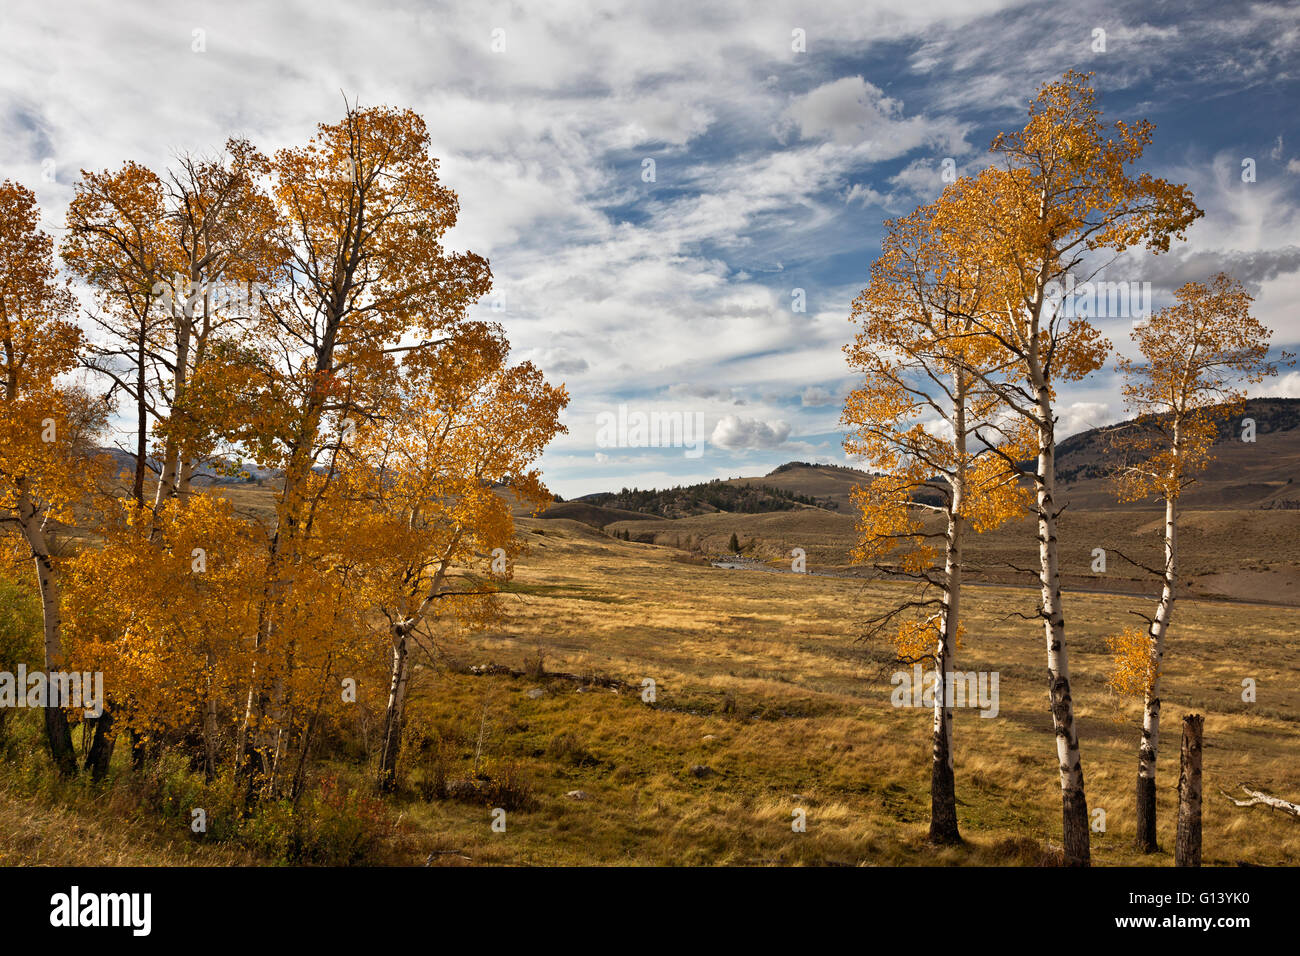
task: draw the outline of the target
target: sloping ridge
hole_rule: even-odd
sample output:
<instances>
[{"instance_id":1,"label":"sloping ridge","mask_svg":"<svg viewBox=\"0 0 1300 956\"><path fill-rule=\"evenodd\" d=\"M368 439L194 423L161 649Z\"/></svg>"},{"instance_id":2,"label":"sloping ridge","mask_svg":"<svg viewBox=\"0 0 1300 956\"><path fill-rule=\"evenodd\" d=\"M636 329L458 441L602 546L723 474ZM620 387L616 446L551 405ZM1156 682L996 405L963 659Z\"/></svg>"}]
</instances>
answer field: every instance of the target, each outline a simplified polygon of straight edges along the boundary
<instances>
[{"instance_id":1,"label":"sloping ridge","mask_svg":"<svg viewBox=\"0 0 1300 956\"><path fill-rule=\"evenodd\" d=\"M593 504L580 500L553 503L543 511L540 517L548 519L568 519L599 528L618 521L645 519L646 515L635 512Z\"/></svg>"},{"instance_id":2,"label":"sloping ridge","mask_svg":"<svg viewBox=\"0 0 1300 956\"><path fill-rule=\"evenodd\" d=\"M1214 458L1182 496L1183 508L1212 509L1300 509L1300 399L1280 398L1249 399L1243 414L1221 422L1213 449ZM1061 441L1058 446L1057 473L1064 497L1074 509L1129 507L1117 501L1108 475L1113 463L1106 450L1108 440L1116 425L1084 431ZM1255 421L1255 441L1243 441L1243 420L1249 418ZM1140 502L1135 507L1150 506Z\"/></svg>"},{"instance_id":3,"label":"sloping ridge","mask_svg":"<svg viewBox=\"0 0 1300 956\"><path fill-rule=\"evenodd\" d=\"M759 483L798 495L817 499L835 504L838 510L846 513L851 510L850 493L855 486L870 481L870 473L849 467L803 462L789 462L778 467L761 478L748 478L732 479L729 484Z\"/></svg>"}]
</instances>

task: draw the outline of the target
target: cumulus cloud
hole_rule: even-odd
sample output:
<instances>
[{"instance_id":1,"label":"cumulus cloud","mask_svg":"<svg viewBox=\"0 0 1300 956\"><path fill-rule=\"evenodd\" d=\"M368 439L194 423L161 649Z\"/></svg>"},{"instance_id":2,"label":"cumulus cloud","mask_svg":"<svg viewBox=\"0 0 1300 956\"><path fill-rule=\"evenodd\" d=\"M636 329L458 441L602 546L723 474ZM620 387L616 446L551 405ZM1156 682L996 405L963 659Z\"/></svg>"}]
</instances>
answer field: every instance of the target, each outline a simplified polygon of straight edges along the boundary
<instances>
[{"instance_id":1,"label":"cumulus cloud","mask_svg":"<svg viewBox=\"0 0 1300 956\"><path fill-rule=\"evenodd\" d=\"M945 184L941 165L932 159L925 158L912 161L898 173L890 177L889 182L896 192L921 201L928 201L938 196L943 191Z\"/></svg>"},{"instance_id":2,"label":"cumulus cloud","mask_svg":"<svg viewBox=\"0 0 1300 956\"><path fill-rule=\"evenodd\" d=\"M872 187L856 182L843 192L843 199L846 204L856 203L865 208L873 205L888 208L890 204L890 198Z\"/></svg>"},{"instance_id":3,"label":"cumulus cloud","mask_svg":"<svg viewBox=\"0 0 1300 956\"><path fill-rule=\"evenodd\" d=\"M877 86L859 75L842 78L822 85L794 100L783 113L784 125L777 130L780 136L796 129L803 139L826 139L838 145L858 147L867 159L874 161L886 160L901 156L923 146L934 146L951 153L968 151L960 125L946 118L920 115L905 116L902 101L888 96Z\"/></svg>"},{"instance_id":4,"label":"cumulus cloud","mask_svg":"<svg viewBox=\"0 0 1300 956\"><path fill-rule=\"evenodd\" d=\"M1292 371L1274 378L1269 378L1260 383L1250 385L1246 391L1253 397L1300 398L1300 371Z\"/></svg>"},{"instance_id":5,"label":"cumulus cloud","mask_svg":"<svg viewBox=\"0 0 1300 956\"><path fill-rule=\"evenodd\" d=\"M1080 432L1113 422L1110 403L1088 402L1074 402L1057 408L1057 420L1055 433L1058 440Z\"/></svg>"},{"instance_id":6,"label":"cumulus cloud","mask_svg":"<svg viewBox=\"0 0 1300 956\"><path fill-rule=\"evenodd\" d=\"M719 420L710 438L710 445L733 451L775 448L784 444L790 433L791 425L783 421L769 422L758 419L745 419L731 414Z\"/></svg>"},{"instance_id":7,"label":"cumulus cloud","mask_svg":"<svg viewBox=\"0 0 1300 956\"><path fill-rule=\"evenodd\" d=\"M937 438L951 442L955 437L955 430L951 424L947 420L940 418L937 418L921 422L922 428L929 434Z\"/></svg>"}]
</instances>

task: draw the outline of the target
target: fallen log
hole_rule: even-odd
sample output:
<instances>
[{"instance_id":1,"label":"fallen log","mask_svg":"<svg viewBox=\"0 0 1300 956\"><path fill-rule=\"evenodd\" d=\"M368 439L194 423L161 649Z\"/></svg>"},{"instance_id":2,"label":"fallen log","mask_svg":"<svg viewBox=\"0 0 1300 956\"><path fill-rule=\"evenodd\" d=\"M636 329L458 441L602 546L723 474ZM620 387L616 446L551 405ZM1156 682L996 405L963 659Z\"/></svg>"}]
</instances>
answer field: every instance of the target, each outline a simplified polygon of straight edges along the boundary
<instances>
[{"instance_id":1,"label":"fallen log","mask_svg":"<svg viewBox=\"0 0 1300 956\"><path fill-rule=\"evenodd\" d=\"M1290 814L1300 817L1300 805L1286 801L1242 784L1241 789L1252 799L1246 800L1238 800L1220 788L1220 792L1228 799L1238 807L1249 807L1259 804L1263 804Z\"/></svg>"}]
</instances>

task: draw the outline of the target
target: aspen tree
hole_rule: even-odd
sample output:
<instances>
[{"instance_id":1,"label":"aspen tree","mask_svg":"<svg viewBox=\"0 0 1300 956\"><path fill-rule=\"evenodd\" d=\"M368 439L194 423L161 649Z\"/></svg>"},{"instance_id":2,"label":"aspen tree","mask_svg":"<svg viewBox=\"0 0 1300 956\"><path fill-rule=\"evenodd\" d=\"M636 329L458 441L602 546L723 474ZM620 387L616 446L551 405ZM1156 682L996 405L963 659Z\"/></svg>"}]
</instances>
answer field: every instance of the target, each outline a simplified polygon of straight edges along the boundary
<instances>
[{"instance_id":1,"label":"aspen tree","mask_svg":"<svg viewBox=\"0 0 1300 956\"><path fill-rule=\"evenodd\" d=\"M1132 501L1154 497L1164 503L1163 567L1158 569L1163 588L1147 629L1131 629L1108 640L1116 662L1109 683L1118 691L1143 698L1143 714L1136 793L1137 846L1145 853L1157 850L1156 803L1156 772L1159 743L1161 669L1167 649L1177 590L1178 560L1178 505L1183 492L1210 462L1220 423L1241 415L1246 397L1244 386L1278 373L1278 363L1268 361L1271 332L1250 314L1251 297L1239 282L1220 272L1207 283L1189 282L1176 291L1176 303L1156 312L1131 335L1141 357L1118 359L1118 369L1124 378L1123 393L1133 422L1114 431L1110 450L1118 462L1115 476L1119 500Z\"/></svg>"},{"instance_id":2,"label":"aspen tree","mask_svg":"<svg viewBox=\"0 0 1300 956\"><path fill-rule=\"evenodd\" d=\"M51 238L39 229L39 212L33 192L15 182L0 182L0 528L17 532L33 562L43 612L43 659L46 676L64 665L61 583L49 534L49 522L70 518L70 507L82 497L89 472L77 446L77 395L58 387L57 378L78 366L83 334L72 320L76 299L57 278ZM62 774L74 774L77 765L66 713L56 702L47 699L44 711L45 736L55 765Z\"/></svg>"},{"instance_id":3,"label":"aspen tree","mask_svg":"<svg viewBox=\"0 0 1300 956\"><path fill-rule=\"evenodd\" d=\"M1128 168L1140 159L1154 132L1149 122L1103 124L1087 74L1072 72L1040 89L1022 130L997 135L991 146L995 164L977 175L963 214L980 227L984 240L972 254L988 266L996 307L974 318L975 325L1008 352L1013 373L988 379L1006 405L1033 429L1035 458L1032 475L1038 529L1041 603L1039 610L1046 640L1048 685L1061 784L1064 855L1066 865L1087 866L1090 861L1089 819L1071 688L1065 618L1062 604L1057 521L1064 503L1058 500L1056 482L1056 388L1062 383L1081 379L1103 366L1111 345L1085 316L1068 314L1061 292L1067 276L1094 266L1098 258L1140 245L1155 253L1164 252L1201 213L1187 188Z\"/></svg>"},{"instance_id":4,"label":"aspen tree","mask_svg":"<svg viewBox=\"0 0 1300 956\"><path fill-rule=\"evenodd\" d=\"M1028 505L1009 463L1020 454L1012 441L996 453L978 439L979 428L1005 416L1006 408L984 380L997 374L1006 354L990 339L977 333L969 316L985 309L981 262L966 254L969 236L960 217L952 216L952 208L966 183L953 185L939 200L887 225L882 254L873 264L871 282L854 303L853 317L861 329L846 350L851 368L863 375L863 383L849 395L841 421L853 429L844 446L849 453L864 457L880 475L853 493L859 511L857 561L872 561L903 548L901 573L922 584L917 595L870 622L873 630L891 627L900 662L934 661L936 677L932 741L930 840L937 844L959 843L953 760L953 706L947 694L960 634L964 544L969 529L990 531ZM925 521L927 515L942 520L941 531Z\"/></svg>"}]
</instances>

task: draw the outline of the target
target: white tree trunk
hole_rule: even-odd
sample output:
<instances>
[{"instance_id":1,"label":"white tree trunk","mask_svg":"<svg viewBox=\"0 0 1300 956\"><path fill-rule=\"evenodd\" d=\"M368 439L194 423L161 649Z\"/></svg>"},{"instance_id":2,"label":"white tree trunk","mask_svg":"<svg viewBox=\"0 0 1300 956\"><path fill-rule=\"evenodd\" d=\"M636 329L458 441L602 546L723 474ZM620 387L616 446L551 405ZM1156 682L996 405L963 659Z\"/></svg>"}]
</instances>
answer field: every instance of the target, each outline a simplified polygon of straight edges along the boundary
<instances>
[{"instance_id":1,"label":"white tree trunk","mask_svg":"<svg viewBox=\"0 0 1300 956\"><path fill-rule=\"evenodd\" d=\"M1090 861L1090 836L1083 774L1073 710L1060 582L1055 493L1054 413L1048 385L1037 375L1037 425L1039 444L1035 488L1040 554L1041 614L1045 630L1050 700L1057 746L1063 805L1063 840L1066 865L1087 866Z\"/></svg>"},{"instance_id":2,"label":"white tree trunk","mask_svg":"<svg viewBox=\"0 0 1300 956\"><path fill-rule=\"evenodd\" d=\"M26 479L20 478L16 483L18 489L17 516L23 536L31 551L36 571L43 616L43 660L47 679L63 665L61 639L61 602L60 591L44 529ZM47 701L44 716L47 739L55 766L64 774L75 773L77 761L65 712L52 701Z\"/></svg>"},{"instance_id":3,"label":"white tree trunk","mask_svg":"<svg viewBox=\"0 0 1300 956\"><path fill-rule=\"evenodd\" d=\"M1151 660L1154 675L1144 695L1142 738L1139 750L1139 765L1137 791L1137 844L1145 852L1153 852L1157 848L1156 831L1156 782L1161 708L1160 687L1161 680L1160 671L1175 600L1175 588L1177 568L1177 552L1176 497L1166 498L1165 536L1165 567L1161 597L1150 628Z\"/></svg>"},{"instance_id":4,"label":"white tree trunk","mask_svg":"<svg viewBox=\"0 0 1300 956\"><path fill-rule=\"evenodd\" d=\"M939 844L954 844L960 842L956 808L953 751L953 706L948 694L959 626L962 567L963 510L966 486L965 461L967 452L966 431L966 382L959 371L954 377L954 395L955 467L949 478L951 495L945 543L944 609L936 655L936 675L939 682L935 692L932 731L932 763L930 841Z\"/></svg>"},{"instance_id":5,"label":"white tree trunk","mask_svg":"<svg viewBox=\"0 0 1300 956\"><path fill-rule=\"evenodd\" d=\"M403 729L404 711L409 682L409 661L407 635L401 627L395 626L392 630L392 651L390 671L390 691L385 715L383 744L380 758L379 785L382 790L390 791L396 788L396 771Z\"/></svg>"},{"instance_id":6,"label":"white tree trunk","mask_svg":"<svg viewBox=\"0 0 1300 956\"><path fill-rule=\"evenodd\" d=\"M170 416L177 415L176 409L181 406L188 379L190 359L190 348L194 319L193 308L194 296L192 291L202 283L201 271L191 265L190 278L193 287L188 292L180 316L176 316L176 356ZM182 494L182 467L181 442L175 435L169 434L164 445L162 466L155 498L155 511L159 510L166 501ZM208 296L205 290L203 298L206 316Z\"/></svg>"}]
</instances>

